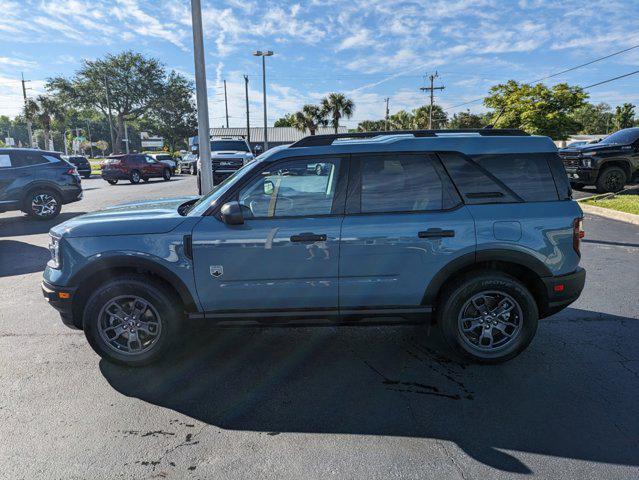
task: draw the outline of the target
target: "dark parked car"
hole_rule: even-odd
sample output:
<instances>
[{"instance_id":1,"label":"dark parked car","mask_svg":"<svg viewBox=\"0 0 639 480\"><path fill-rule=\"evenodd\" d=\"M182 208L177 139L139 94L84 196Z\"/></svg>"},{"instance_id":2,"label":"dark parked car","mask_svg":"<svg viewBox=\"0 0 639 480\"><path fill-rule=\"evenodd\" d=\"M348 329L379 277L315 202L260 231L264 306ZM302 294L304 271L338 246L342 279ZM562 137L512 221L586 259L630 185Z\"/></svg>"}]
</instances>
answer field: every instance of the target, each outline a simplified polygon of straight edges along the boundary
<instances>
[{"instance_id":1,"label":"dark parked car","mask_svg":"<svg viewBox=\"0 0 639 480\"><path fill-rule=\"evenodd\" d=\"M161 178L166 181L171 180L171 168L166 164L156 160L149 156L144 154L124 154L122 155L113 155L105 159L101 164L101 174L102 178L112 185L117 184L119 180L128 180L132 183L136 184L142 181L147 182L152 178Z\"/></svg>"},{"instance_id":2,"label":"dark parked car","mask_svg":"<svg viewBox=\"0 0 639 480\"><path fill-rule=\"evenodd\" d=\"M83 194L80 177L75 167L62 159L59 153L29 149L4 149L0 150L0 212L16 210L20 210L37 219L47 220L55 217L60 213L62 205L80 200Z\"/></svg>"},{"instance_id":3,"label":"dark parked car","mask_svg":"<svg viewBox=\"0 0 639 480\"><path fill-rule=\"evenodd\" d=\"M204 197L161 200L122 205L74 218L51 229L51 258L44 273L43 293L69 326L83 329L91 346L107 360L138 366L162 358L183 339L183 329L194 320L257 325L350 324L437 321L446 342L467 358L487 364L509 360L524 350L535 336L539 319L560 311L578 298L585 283L585 271L579 267L583 212L571 196L570 186L554 143L548 137L530 136L514 130L481 130L477 131L427 131L318 135L307 137L290 146L273 148L243 167ZM290 175L291 171L313 171L321 163L326 175Z\"/></svg>"},{"instance_id":4,"label":"dark parked car","mask_svg":"<svg viewBox=\"0 0 639 480\"><path fill-rule=\"evenodd\" d=\"M87 158L83 156L68 156L63 159L75 166L78 173L86 179L90 178L91 174L91 166Z\"/></svg>"},{"instance_id":5,"label":"dark parked car","mask_svg":"<svg viewBox=\"0 0 639 480\"><path fill-rule=\"evenodd\" d=\"M588 144L575 147L571 145L558 151L562 158L567 173L573 188L579 189L587 185L596 185L598 192L616 192L622 190L629 181L636 180L639 175L639 128L627 128L614 133L594 144Z\"/></svg>"}]
</instances>

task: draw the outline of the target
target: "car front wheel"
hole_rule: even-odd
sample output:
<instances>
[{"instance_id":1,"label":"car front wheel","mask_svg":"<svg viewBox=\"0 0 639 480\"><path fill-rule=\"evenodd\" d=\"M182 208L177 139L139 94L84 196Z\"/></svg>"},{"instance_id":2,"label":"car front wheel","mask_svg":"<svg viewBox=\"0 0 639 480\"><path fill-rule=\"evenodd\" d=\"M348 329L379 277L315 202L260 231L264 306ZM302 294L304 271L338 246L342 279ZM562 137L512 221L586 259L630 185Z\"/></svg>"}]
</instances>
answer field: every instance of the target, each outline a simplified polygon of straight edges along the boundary
<instances>
[{"instance_id":1,"label":"car front wheel","mask_svg":"<svg viewBox=\"0 0 639 480\"><path fill-rule=\"evenodd\" d=\"M500 363L513 358L523 351L530 343L536 333L539 315L537 305L534 298L526 287L514 278L499 271L483 271L470 274L456 282L442 294L442 302L437 311L438 324L448 345L460 355L470 360L480 363Z\"/></svg>"},{"instance_id":2,"label":"car front wheel","mask_svg":"<svg viewBox=\"0 0 639 480\"><path fill-rule=\"evenodd\" d=\"M597 180L596 187L597 185L597 191L601 193L608 192L617 192L622 190L626 183L627 179L625 171L621 168L616 166L612 166L604 169L600 174Z\"/></svg>"},{"instance_id":3,"label":"car front wheel","mask_svg":"<svg viewBox=\"0 0 639 480\"><path fill-rule=\"evenodd\" d=\"M163 285L143 276L131 275L116 278L98 287L86 303L83 318L83 328L88 341L94 350L102 357L112 362L131 366L139 366L151 363L166 354L175 340L179 327L181 314L176 306L179 303L173 294Z\"/></svg>"},{"instance_id":4,"label":"car front wheel","mask_svg":"<svg viewBox=\"0 0 639 480\"><path fill-rule=\"evenodd\" d=\"M138 170L134 170L132 171L131 171L129 179L132 184L136 184L140 182L141 178L140 172Z\"/></svg>"}]
</instances>

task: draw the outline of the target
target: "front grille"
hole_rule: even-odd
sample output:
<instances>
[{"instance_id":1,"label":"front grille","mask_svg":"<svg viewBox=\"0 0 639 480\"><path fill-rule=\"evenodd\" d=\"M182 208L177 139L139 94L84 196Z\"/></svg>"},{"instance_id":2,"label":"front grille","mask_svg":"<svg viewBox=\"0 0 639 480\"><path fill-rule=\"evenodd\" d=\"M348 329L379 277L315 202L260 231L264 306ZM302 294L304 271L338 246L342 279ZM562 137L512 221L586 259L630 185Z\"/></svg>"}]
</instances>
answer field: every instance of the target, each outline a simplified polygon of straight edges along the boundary
<instances>
[{"instance_id":1,"label":"front grille","mask_svg":"<svg viewBox=\"0 0 639 480\"><path fill-rule=\"evenodd\" d=\"M229 158L228 159L222 158L214 158L212 163L214 169L221 168L228 168L235 169L239 168L243 166L243 159Z\"/></svg>"},{"instance_id":2,"label":"front grille","mask_svg":"<svg viewBox=\"0 0 639 480\"><path fill-rule=\"evenodd\" d=\"M560 154L561 157L565 167L577 167L579 166L580 158L579 154Z\"/></svg>"}]
</instances>

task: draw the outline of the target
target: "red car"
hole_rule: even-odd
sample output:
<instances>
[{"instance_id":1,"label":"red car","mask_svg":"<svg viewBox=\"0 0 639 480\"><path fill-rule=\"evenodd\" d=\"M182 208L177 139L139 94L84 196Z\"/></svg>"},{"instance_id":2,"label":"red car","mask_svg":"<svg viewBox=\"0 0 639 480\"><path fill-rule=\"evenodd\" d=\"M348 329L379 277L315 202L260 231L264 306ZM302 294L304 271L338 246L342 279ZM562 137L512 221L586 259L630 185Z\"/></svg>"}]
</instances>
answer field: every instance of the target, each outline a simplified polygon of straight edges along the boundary
<instances>
[{"instance_id":1,"label":"red car","mask_svg":"<svg viewBox=\"0 0 639 480\"><path fill-rule=\"evenodd\" d=\"M165 163L159 162L147 155L141 154L125 154L123 155L113 155L105 159L101 164L101 174L102 178L112 185L117 184L119 180L128 180L135 185L141 181L148 182L150 178L161 178L166 181L171 180L171 170Z\"/></svg>"}]
</instances>

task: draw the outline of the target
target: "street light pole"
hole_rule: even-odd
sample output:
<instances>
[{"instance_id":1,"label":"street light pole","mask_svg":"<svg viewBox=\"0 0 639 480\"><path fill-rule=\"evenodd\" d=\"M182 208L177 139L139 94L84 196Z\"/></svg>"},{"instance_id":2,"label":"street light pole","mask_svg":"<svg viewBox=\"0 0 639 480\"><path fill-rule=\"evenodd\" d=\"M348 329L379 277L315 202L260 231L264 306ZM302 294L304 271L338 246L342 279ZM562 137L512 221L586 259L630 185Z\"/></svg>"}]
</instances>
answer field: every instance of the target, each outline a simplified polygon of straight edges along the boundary
<instances>
[{"instance_id":1,"label":"street light pole","mask_svg":"<svg viewBox=\"0 0 639 480\"><path fill-rule=\"evenodd\" d=\"M207 193L213 189L213 178L210 145L210 137L208 111L207 86L206 81L205 64L203 40L203 34L201 10L201 4L200 0L191 0L194 52L195 75L196 81L196 95L198 115L198 137L200 161L200 184L202 193Z\"/></svg>"},{"instance_id":2,"label":"street light pole","mask_svg":"<svg viewBox=\"0 0 639 480\"><path fill-rule=\"evenodd\" d=\"M268 50L269 51L257 51L252 54L255 56L262 57L263 89L264 130L264 151L268 150L268 145L267 122L267 99L266 88L265 57L274 55L272 51Z\"/></svg>"}]
</instances>

